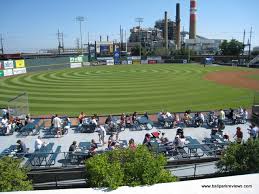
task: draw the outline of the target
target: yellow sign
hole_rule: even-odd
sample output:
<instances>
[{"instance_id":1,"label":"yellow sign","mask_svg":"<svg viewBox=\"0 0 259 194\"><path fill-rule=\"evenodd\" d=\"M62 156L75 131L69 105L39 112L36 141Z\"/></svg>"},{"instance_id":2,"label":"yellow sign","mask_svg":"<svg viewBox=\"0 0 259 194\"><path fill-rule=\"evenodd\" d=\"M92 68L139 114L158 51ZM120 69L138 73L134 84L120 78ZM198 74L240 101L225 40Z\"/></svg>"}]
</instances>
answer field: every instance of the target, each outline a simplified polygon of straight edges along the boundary
<instances>
[{"instance_id":1,"label":"yellow sign","mask_svg":"<svg viewBox=\"0 0 259 194\"><path fill-rule=\"evenodd\" d=\"M25 61L23 60L16 60L15 63L15 67L18 68L24 68L25 66Z\"/></svg>"}]
</instances>

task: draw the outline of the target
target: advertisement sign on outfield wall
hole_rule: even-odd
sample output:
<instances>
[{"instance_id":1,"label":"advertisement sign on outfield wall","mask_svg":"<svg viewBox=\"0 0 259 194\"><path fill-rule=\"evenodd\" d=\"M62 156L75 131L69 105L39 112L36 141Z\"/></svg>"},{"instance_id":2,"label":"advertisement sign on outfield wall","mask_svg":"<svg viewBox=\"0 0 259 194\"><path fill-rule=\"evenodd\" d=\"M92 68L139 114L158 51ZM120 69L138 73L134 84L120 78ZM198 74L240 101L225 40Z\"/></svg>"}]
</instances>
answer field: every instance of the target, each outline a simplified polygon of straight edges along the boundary
<instances>
[{"instance_id":1,"label":"advertisement sign on outfield wall","mask_svg":"<svg viewBox=\"0 0 259 194\"><path fill-rule=\"evenodd\" d=\"M3 77L4 75L4 74L3 70L0 70L0 77Z\"/></svg>"},{"instance_id":2,"label":"advertisement sign on outfield wall","mask_svg":"<svg viewBox=\"0 0 259 194\"><path fill-rule=\"evenodd\" d=\"M23 74L26 73L26 68L15 68L17 69L13 69L13 75Z\"/></svg>"},{"instance_id":3,"label":"advertisement sign on outfield wall","mask_svg":"<svg viewBox=\"0 0 259 194\"><path fill-rule=\"evenodd\" d=\"M70 66L70 68L78 68L82 67L82 64L80 63L71 63Z\"/></svg>"},{"instance_id":4,"label":"advertisement sign on outfield wall","mask_svg":"<svg viewBox=\"0 0 259 194\"><path fill-rule=\"evenodd\" d=\"M128 64L132 64L132 60L128 60Z\"/></svg>"},{"instance_id":5,"label":"advertisement sign on outfield wall","mask_svg":"<svg viewBox=\"0 0 259 194\"><path fill-rule=\"evenodd\" d=\"M23 60L15 60L15 68L24 68L25 66L25 61Z\"/></svg>"},{"instance_id":6,"label":"advertisement sign on outfield wall","mask_svg":"<svg viewBox=\"0 0 259 194\"><path fill-rule=\"evenodd\" d=\"M3 70L4 74L4 76L9 76L13 75L13 69L5 69L7 70Z\"/></svg>"},{"instance_id":7,"label":"advertisement sign on outfield wall","mask_svg":"<svg viewBox=\"0 0 259 194\"><path fill-rule=\"evenodd\" d=\"M109 65L114 65L114 60L106 60L106 64Z\"/></svg>"},{"instance_id":8,"label":"advertisement sign on outfield wall","mask_svg":"<svg viewBox=\"0 0 259 194\"><path fill-rule=\"evenodd\" d=\"M14 64L13 61L9 60L11 61L4 61L4 69L13 69L14 68Z\"/></svg>"},{"instance_id":9,"label":"advertisement sign on outfield wall","mask_svg":"<svg viewBox=\"0 0 259 194\"><path fill-rule=\"evenodd\" d=\"M83 57L81 56L77 56L79 57L70 57L70 63L78 63L83 62Z\"/></svg>"}]
</instances>

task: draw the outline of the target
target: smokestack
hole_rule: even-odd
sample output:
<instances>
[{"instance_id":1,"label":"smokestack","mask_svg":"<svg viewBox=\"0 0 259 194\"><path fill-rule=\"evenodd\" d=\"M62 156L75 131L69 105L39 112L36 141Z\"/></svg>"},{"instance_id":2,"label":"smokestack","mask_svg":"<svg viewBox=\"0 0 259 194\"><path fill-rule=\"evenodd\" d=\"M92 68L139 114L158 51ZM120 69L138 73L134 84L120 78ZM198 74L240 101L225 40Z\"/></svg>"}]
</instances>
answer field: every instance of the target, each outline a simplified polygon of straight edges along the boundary
<instances>
[{"instance_id":1,"label":"smokestack","mask_svg":"<svg viewBox=\"0 0 259 194\"><path fill-rule=\"evenodd\" d=\"M177 49L181 49L180 38L180 21L181 23L180 14L180 5L178 2L176 5L176 43Z\"/></svg>"},{"instance_id":2,"label":"smokestack","mask_svg":"<svg viewBox=\"0 0 259 194\"><path fill-rule=\"evenodd\" d=\"M168 51L168 23L167 12L165 11L164 26L164 37L165 43L165 47Z\"/></svg>"},{"instance_id":3,"label":"smokestack","mask_svg":"<svg viewBox=\"0 0 259 194\"><path fill-rule=\"evenodd\" d=\"M197 4L196 5L197 1L195 0L190 0L190 22L189 37L191 39L196 39L196 20Z\"/></svg>"}]
</instances>

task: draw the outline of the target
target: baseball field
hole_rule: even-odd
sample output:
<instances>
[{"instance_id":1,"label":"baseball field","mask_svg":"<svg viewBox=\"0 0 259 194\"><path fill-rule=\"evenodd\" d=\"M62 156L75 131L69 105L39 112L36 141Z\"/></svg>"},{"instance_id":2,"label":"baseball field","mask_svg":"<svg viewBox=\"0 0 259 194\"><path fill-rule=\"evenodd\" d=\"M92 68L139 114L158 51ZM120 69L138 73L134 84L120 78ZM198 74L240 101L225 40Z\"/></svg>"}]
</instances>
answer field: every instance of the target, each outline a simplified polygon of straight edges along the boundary
<instances>
[{"instance_id":1,"label":"baseball field","mask_svg":"<svg viewBox=\"0 0 259 194\"><path fill-rule=\"evenodd\" d=\"M14 77L9 77L0 79L0 107L6 107L8 100L23 92L27 92L29 99L29 106L31 115L55 114L53 113L65 114L73 116L78 115L82 110L88 114L119 114L123 112L131 113L135 111L142 112L146 111L154 113L162 110L174 112L175 111L185 111L186 109L197 110L207 110L223 108L237 107L241 106L250 108L253 102L254 92L259 89L259 71L254 69L231 67L207 66L206 67L196 64L183 65L183 64L158 64L154 65L132 65L110 66L103 66L74 69L67 69L55 71L48 71L26 74Z\"/></svg>"}]
</instances>

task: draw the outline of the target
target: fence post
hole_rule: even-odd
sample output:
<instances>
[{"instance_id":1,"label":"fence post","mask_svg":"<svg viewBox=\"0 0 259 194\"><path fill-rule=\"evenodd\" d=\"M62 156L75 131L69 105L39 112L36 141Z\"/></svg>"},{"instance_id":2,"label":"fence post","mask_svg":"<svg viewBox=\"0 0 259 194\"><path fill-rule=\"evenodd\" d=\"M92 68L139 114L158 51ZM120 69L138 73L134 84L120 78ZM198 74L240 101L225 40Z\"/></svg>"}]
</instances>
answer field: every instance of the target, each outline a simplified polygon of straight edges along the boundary
<instances>
[{"instance_id":1,"label":"fence post","mask_svg":"<svg viewBox=\"0 0 259 194\"><path fill-rule=\"evenodd\" d=\"M196 172L197 164L195 164L194 169L194 179L196 176Z\"/></svg>"}]
</instances>

